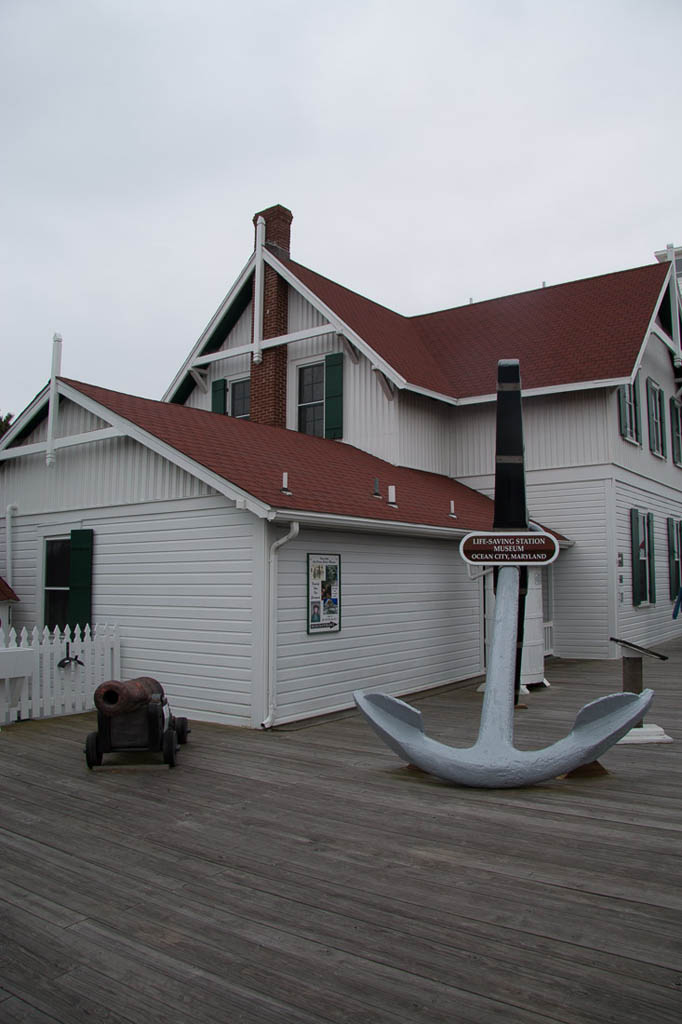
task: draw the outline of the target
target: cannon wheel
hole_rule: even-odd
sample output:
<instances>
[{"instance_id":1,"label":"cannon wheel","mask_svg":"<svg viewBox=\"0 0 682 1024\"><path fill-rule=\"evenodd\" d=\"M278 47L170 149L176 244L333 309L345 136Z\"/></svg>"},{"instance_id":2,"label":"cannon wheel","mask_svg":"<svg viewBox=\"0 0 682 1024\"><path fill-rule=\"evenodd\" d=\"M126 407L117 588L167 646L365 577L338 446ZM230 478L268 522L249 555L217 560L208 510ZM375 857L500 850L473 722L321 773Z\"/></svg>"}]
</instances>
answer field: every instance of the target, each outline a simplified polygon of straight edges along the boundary
<instances>
[{"instance_id":1,"label":"cannon wheel","mask_svg":"<svg viewBox=\"0 0 682 1024\"><path fill-rule=\"evenodd\" d=\"M175 719L175 728L177 735L177 739L179 744L183 745L187 743L188 735L190 731L188 718L181 717Z\"/></svg>"},{"instance_id":2,"label":"cannon wheel","mask_svg":"<svg viewBox=\"0 0 682 1024\"><path fill-rule=\"evenodd\" d=\"M175 729L171 728L164 731L162 746L164 763L168 764L170 768L175 767L177 760L177 734Z\"/></svg>"},{"instance_id":3,"label":"cannon wheel","mask_svg":"<svg viewBox=\"0 0 682 1024\"><path fill-rule=\"evenodd\" d=\"M87 735L85 749L86 762L89 769L102 764L102 752L99 740L99 736L98 732L93 732Z\"/></svg>"}]
</instances>

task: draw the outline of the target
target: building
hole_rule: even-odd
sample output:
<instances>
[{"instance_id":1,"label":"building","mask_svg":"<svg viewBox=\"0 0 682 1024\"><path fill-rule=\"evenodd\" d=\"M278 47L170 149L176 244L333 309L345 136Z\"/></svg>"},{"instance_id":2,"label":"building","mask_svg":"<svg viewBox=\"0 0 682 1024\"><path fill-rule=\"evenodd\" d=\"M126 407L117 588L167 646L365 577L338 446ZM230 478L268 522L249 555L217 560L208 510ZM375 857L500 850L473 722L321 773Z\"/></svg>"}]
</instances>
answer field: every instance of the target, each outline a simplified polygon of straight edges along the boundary
<instances>
[{"instance_id":1,"label":"building","mask_svg":"<svg viewBox=\"0 0 682 1024\"><path fill-rule=\"evenodd\" d=\"M653 265L407 319L291 260L289 211L278 205L256 216L255 250L159 403L54 376L0 442L0 508L13 507L7 519L14 564L6 569L19 596L15 625L58 624L77 618L120 623L124 675L149 674L162 680L179 714L240 725L273 724L350 706L353 688L374 687L399 695L483 672L486 598L483 581L471 578L455 543L469 530L490 528L492 515L496 365L501 358L519 358L523 378L528 496L530 516L568 538L554 567L537 576L536 604L542 599L546 649L565 657L617 657L614 635L649 645L677 634L671 607L680 585L682 490L680 315L672 249Z\"/></svg>"}]
</instances>

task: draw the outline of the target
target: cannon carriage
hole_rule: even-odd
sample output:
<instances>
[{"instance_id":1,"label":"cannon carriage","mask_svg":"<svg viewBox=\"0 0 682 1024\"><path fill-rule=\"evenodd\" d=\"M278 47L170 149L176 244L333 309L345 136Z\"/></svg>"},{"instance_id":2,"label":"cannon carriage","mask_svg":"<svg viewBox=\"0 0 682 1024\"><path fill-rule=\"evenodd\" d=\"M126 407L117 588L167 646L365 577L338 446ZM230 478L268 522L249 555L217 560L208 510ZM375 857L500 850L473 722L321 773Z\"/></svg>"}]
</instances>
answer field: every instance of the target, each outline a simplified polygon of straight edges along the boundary
<instances>
[{"instance_id":1,"label":"cannon carriage","mask_svg":"<svg viewBox=\"0 0 682 1024\"><path fill-rule=\"evenodd\" d=\"M99 685L94 694L98 728L87 736L84 750L88 768L101 765L104 753L135 752L145 751L162 753L164 762L170 767L176 766L178 746L186 743L190 731L188 719L172 716L162 685L151 677L139 677L128 681L110 680Z\"/></svg>"}]
</instances>

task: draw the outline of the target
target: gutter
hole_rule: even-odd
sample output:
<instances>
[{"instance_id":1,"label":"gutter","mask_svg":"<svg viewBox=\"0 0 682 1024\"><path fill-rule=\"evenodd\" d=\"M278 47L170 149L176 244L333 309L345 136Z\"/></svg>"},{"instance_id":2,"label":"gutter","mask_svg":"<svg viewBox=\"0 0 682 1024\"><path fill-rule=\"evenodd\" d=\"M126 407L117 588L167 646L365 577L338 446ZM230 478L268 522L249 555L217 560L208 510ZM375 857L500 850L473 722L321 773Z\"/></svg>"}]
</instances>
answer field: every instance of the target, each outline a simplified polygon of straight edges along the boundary
<instances>
[{"instance_id":1,"label":"gutter","mask_svg":"<svg viewBox=\"0 0 682 1024\"><path fill-rule=\"evenodd\" d=\"M367 518L337 515L330 513L318 513L299 510L273 510L267 515L268 521L283 524L295 521L306 526L328 529L352 530L366 532L374 532L395 534L397 533L443 539L459 540L472 529L433 526L396 521L386 521Z\"/></svg>"},{"instance_id":2,"label":"gutter","mask_svg":"<svg viewBox=\"0 0 682 1024\"><path fill-rule=\"evenodd\" d=\"M267 658L266 681L266 696L267 714L260 726L264 729L269 729L274 725L277 708L276 644L277 638L277 591L278 553L280 548L298 536L300 527L298 521L292 521L288 533L271 544L269 553L268 566L267 627Z\"/></svg>"}]
</instances>

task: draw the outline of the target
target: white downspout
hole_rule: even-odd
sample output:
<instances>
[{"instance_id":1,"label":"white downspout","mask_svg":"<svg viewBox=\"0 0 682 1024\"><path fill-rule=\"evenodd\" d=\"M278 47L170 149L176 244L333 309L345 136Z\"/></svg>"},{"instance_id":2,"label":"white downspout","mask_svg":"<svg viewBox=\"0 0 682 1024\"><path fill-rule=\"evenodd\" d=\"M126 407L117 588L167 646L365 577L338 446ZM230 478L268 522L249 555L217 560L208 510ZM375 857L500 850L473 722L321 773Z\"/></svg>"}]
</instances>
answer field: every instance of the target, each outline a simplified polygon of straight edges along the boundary
<instances>
[{"instance_id":1,"label":"white downspout","mask_svg":"<svg viewBox=\"0 0 682 1024\"><path fill-rule=\"evenodd\" d=\"M57 378L61 372L61 357L62 339L60 334L54 333L53 340L52 362L50 384L46 452L45 458L47 467L55 466L56 456L54 445L54 440L57 422L58 408Z\"/></svg>"},{"instance_id":2,"label":"white downspout","mask_svg":"<svg viewBox=\"0 0 682 1024\"><path fill-rule=\"evenodd\" d=\"M265 240L266 223L264 218L259 216L256 223L256 232L254 298L253 345L253 362L257 364L262 362L263 318L263 285L264 271L263 248Z\"/></svg>"},{"instance_id":3,"label":"white downspout","mask_svg":"<svg viewBox=\"0 0 682 1024\"><path fill-rule=\"evenodd\" d=\"M290 523L289 533L272 543L270 547L268 565L268 651L266 677L266 705L268 709L266 717L261 724L263 729L269 729L274 723L276 712L276 653L277 631L277 582L278 552L281 547L298 536L300 527L296 520Z\"/></svg>"},{"instance_id":4,"label":"white downspout","mask_svg":"<svg viewBox=\"0 0 682 1024\"><path fill-rule=\"evenodd\" d=\"M13 587L13 514L19 510L17 504L8 504L6 511L6 580L10 587Z\"/></svg>"}]
</instances>

